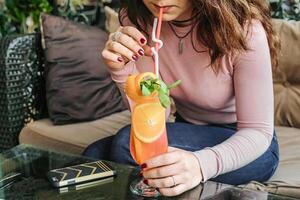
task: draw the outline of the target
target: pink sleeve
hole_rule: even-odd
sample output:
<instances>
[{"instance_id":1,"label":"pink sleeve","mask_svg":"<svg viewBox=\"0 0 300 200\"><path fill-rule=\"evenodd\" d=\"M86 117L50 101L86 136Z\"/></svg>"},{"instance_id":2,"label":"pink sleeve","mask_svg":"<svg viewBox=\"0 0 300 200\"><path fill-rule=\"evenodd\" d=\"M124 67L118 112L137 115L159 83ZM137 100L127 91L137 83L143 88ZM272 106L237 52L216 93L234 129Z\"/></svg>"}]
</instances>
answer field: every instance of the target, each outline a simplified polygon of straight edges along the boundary
<instances>
[{"instance_id":1,"label":"pink sleeve","mask_svg":"<svg viewBox=\"0 0 300 200\"><path fill-rule=\"evenodd\" d=\"M108 66L108 71L110 72L112 79L117 85L121 93L123 101L124 101L128 109L130 109L131 108L132 102L127 96L125 93L125 83L129 75L137 74L139 73L137 69L136 64L134 61L130 61L120 70L111 70ZM135 27L133 23L129 19L125 9L121 9L119 13L119 21L122 27L123 26L131 26Z\"/></svg>"},{"instance_id":2,"label":"pink sleeve","mask_svg":"<svg viewBox=\"0 0 300 200\"><path fill-rule=\"evenodd\" d=\"M117 85L121 93L123 101L124 101L127 106L127 108L131 108L130 107L129 105L131 104L129 97L128 99L127 97L124 90L125 83L129 75L136 74L138 74L139 73L137 69L136 64L134 61L130 61L120 70L111 70L108 66L108 71L110 72L112 79ZM129 19L125 10L124 9L120 11L119 16L119 20L121 25L124 26L131 26L135 27L134 25Z\"/></svg>"},{"instance_id":3,"label":"pink sleeve","mask_svg":"<svg viewBox=\"0 0 300 200\"><path fill-rule=\"evenodd\" d=\"M123 69L117 71L108 69L111 75L112 79L117 85L120 91L124 102L126 103L128 109L129 107L130 109L129 105L131 104L130 99L126 96L124 88L125 87L125 83L129 75L137 74L139 73L136 67L136 66L135 62L131 61L129 61L124 67Z\"/></svg>"},{"instance_id":4,"label":"pink sleeve","mask_svg":"<svg viewBox=\"0 0 300 200\"><path fill-rule=\"evenodd\" d=\"M233 76L236 105L237 125L238 131L232 137L220 144L213 147L204 149L193 153L198 158L202 171L204 181L222 174L235 170L244 166L253 161L264 153L270 145L273 135L274 128L273 121L274 108L273 107L273 90L272 77L271 62L268 43L266 34L260 22L254 21L250 32L248 43L249 50L236 56L233 60L234 69L233 70Z\"/></svg>"}]
</instances>

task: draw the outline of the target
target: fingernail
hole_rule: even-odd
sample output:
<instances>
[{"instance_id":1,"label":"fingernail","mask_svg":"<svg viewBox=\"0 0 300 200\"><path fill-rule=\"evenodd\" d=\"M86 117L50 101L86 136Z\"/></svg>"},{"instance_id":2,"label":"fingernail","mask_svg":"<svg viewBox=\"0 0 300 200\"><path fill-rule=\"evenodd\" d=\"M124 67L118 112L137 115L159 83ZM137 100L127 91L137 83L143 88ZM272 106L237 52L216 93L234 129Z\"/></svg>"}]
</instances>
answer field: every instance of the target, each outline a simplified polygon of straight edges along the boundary
<instances>
[{"instance_id":1,"label":"fingernail","mask_svg":"<svg viewBox=\"0 0 300 200\"><path fill-rule=\"evenodd\" d=\"M144 163L140 166L141 168L142 169L143 169L147 168L147 164L145 163Z\"/></svg>"},{"instance_id":2,"label":"fingernail","mask_svg":"<svg viewBox=\"0 0 300 200\"><path fill-rule=\"evenodd\" d=\"M116 59L120 62L123 62L123 59L120 57L119 57Z\"/></svg>"},{"instance_id":3,"label":"fingernail","mask_svg":"<svg viewBox=\"0 0 300 200\"><path fill-rule=\"evenodd\" d=\"M140 41L143 45L146 41L144 38L141 38Z\"/></svg>"},{"instance_id":4,"label":"fingernail","mask_svg":"<svg viewBox=\"0 0 300 200\"><path fill-rule=\"evenodd\" d=\"M139 60L138 59L138 56L134 55L133 57L132 55L132 59L135 61Z\"/></svg>"},{"instance_id":5,"label":"fingernail","mask_svg":"<svg viewBox=\"0 0 300 200\"><path fill-rule=\"evenodd\" d=\"M143 56L144 55L144 51L145 50L141 49L138 51L139 55Z\"/></svg>"},{"instance_id":6,"label":"fingernail","mask_svg":"<svg viewBox=\"0 0 300 200\"><path fill-rule=\"evenodd\" d=\"M148 185L148 181L149 180L145 179L143 181L144 184Z\"/></svg>"}]
</instances>

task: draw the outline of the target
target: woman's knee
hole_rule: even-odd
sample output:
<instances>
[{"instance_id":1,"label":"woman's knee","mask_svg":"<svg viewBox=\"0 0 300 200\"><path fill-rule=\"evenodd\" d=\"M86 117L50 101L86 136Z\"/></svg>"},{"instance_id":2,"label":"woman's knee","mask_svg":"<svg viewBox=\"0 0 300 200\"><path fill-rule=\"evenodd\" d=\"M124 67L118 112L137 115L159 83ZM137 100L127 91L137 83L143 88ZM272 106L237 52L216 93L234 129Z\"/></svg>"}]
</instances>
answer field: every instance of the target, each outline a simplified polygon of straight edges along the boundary
<instances>
[{"instance_id":1,"label":"woman's knee","mask_svg":"<svg viewBox=\"0 0 300 200\"><path fill-rule=\"evenodd\" d=\"M110 136L105 138L104 138L97 141L91 144L86 148L82 154L83 156L90 157L97 159L102 159L107 160L109 159L110 151L110 147L112 143L113 139L114 136Z\"/></svg>"},{"instance_id":2,"label":"woman's knee","mask_svg":"<svg viewBox=\"0 0 300 200\"><path fill-rule=\"evenodd\" d=\"M235 131L231 129L219 127L204 125L197 125L186 123L167 123L166 127L168 136L169 145L175 147L189 151L197 151L202 149L208 147L214 146L221 143L227 139L235 133Z\"/></svg>"},{"instance_id":3,"label":"woman's knee","mask_svg":"<svg viewBox=\"0 0 300 200\"><path fill-rule=\"evenodd\" d=\"M117 146L119 147L128 146L130 137L130 125L128 125L119 130L115 136L113 141L112 143L112 147Z\"/></svg>"},{"instance_id":4,"label":"woman's knee","mask_svg":"<svg viewBox=\"0 0 300 200\"><path fill-rule=\"evenodd\" d=\"M112 143L111 150L110 159L113 161L120 163L128 164L132 164L132 159L130 153L129 145L130 139L130 125L124 127L116 134Z\"/></svg>"}]
</instances>

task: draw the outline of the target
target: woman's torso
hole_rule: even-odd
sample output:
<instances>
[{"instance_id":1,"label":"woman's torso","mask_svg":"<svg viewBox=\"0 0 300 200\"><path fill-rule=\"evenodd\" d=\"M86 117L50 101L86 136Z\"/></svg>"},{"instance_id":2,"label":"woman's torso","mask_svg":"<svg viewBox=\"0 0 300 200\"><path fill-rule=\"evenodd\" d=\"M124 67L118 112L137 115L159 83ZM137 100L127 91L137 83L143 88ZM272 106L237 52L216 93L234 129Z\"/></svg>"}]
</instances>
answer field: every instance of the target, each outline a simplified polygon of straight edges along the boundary
<instances>
[{"instance_id":1,"label":"woman's torso","mask_svg":"<svg viewBox=\"0 0 300 200\"><path fill-rule=\"evenodd\" d=\"M191 40L192 34L190 34L183 39L183 50L181 55L179 52L179 39L172 31L169 25L165 21L162 25L162 31L160 39L164 42L164 46L159 50L160 62L160 74L162 79L168 84L172 83L179 79L183 82L176 88L171 90L171 95L175 102L177 111L184 119L195 124L216 123L231 123L236 122L233 78L233 65L230 56L224 56L221 61L219 73L215 73L210 64L210 57L205 47L196 42L196 35L194 30L193 36L194 46L198 51L204 51L199 53L194 50ZM148 57L143 57L135 63L140 72L154 71L154 63L152 58ZM178 35L181 36L188 32L191 28L191 26L186 27L174 27ZM154 46L154 43L150 42L150 46Z\"/></svg>"}]
</instances>

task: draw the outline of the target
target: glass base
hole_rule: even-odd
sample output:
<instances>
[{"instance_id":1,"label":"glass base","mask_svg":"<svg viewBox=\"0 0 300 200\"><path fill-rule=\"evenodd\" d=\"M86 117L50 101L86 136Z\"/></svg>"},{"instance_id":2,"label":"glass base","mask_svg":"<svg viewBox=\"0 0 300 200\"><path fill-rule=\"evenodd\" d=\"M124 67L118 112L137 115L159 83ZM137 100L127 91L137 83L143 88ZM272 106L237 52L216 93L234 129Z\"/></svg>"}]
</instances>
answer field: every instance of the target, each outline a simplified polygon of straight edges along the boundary
<instances>
[{"instance_id":1,"label":"glass base","mask_svg":"<svg viewBox=\"0 0 300 200\"><path fill-rule=\"evenodd\" d=\"M143 183L143 179L142 178L134 180L131 184L130 187L131 192L136 195L146 197L157 197L161 195L156 189L147 185Z\"/></svg>"}]
</instances>

